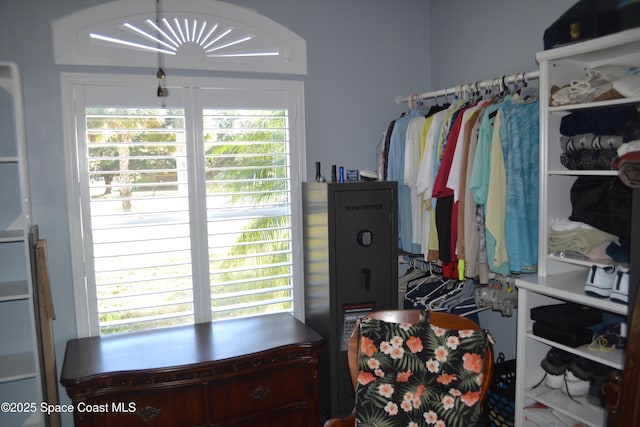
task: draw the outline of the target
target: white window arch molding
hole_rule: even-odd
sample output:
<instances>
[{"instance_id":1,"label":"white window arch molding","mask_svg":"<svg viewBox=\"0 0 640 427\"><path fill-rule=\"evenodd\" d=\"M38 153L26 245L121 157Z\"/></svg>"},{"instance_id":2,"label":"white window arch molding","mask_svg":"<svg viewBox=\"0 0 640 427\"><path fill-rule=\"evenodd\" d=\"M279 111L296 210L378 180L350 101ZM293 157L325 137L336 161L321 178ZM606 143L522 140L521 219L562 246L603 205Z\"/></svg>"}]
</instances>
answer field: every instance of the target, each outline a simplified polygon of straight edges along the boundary
<instances>
[{"instance_id":1,"label":"white window arch molding","mask_svg":"<svg viewBox=\"0 0 640 427\"><path fill-rule=\"evenodd\" d=\"M161 54L163 67L167 69L189 69L293 74L301 75L306 74L306 43L304 39L280 24L249 9L214 0L162 0L160 4L160 14L156 14L156 0L120 0L92 7L56 20L53 25L55 63L65 65L84 65L138 67L156 67Z\"/></svg>"}]
</instances>

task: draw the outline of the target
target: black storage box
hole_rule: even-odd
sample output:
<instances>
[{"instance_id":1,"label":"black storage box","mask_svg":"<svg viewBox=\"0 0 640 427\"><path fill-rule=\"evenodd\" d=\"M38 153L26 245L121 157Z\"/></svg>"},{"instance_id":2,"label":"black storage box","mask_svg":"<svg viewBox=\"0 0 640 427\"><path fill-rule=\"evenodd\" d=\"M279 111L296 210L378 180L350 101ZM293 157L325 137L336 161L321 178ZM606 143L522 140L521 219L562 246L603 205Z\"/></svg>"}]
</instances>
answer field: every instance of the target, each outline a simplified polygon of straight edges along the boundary
<instances>
[{"instance_id":1,"label":"black storage box","mask_svg":"<svg viewBox=\"0 0 640 427\"><path fill-rule=\"evenodd\" d=\"M569 43L582 41L610 34L640 26L640 2L631 3L621 0L580 0L562 15L549 27L545 30L543 40L545 50L561 46Z\"/></svg>"},{"instance_id":2,"label":"black storage box","mask_svg":"<svg viewBox=\"0 0 640 427\"><path fill-rule=\"evenodd\" d=\"M561 330L569 330L579 328L585 328L602 322L602 311L572 303L564 303L562 304L546 305L532 308L530 312L532 320L540 322Z\"/></svg>"},{"instance_id":3,"label":"black storage box","mask_svg":"<svg viewBox=\"0 0 640 427\"><path fill-rule=\"evenodd\" d=\"M532 331L534 335L574 348L583 345L591 343L593 339L593 334L589 329L581 328L570 330L562 330L537 321L533 323Z\"/></svg>"}]
</instances>

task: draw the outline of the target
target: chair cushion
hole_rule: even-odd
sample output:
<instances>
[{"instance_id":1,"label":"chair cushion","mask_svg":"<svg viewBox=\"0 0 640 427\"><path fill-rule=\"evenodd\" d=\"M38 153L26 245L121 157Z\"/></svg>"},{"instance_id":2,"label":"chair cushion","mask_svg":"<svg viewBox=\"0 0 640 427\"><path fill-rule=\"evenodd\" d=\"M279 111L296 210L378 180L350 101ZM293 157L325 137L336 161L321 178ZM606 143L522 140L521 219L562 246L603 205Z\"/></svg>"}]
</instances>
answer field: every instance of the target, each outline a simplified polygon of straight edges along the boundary
<instances>
[{"instance_id":1,"label":"chair cushion","mask_svg":"<svg viewBox=\"0 0 640 427\"><path fill-rule=\"evenodd\" d=\"M448 330L429 324L429 312L423 312L416 324L392 323L377 319L365 318L361 323L359 371L356 387L356 426L416 427L421 426L456 426L465 427L477 424L481 411L479 392L483 377L484 352L489 340L487 332L480 330Z\"/></svg>"}]
</instances>

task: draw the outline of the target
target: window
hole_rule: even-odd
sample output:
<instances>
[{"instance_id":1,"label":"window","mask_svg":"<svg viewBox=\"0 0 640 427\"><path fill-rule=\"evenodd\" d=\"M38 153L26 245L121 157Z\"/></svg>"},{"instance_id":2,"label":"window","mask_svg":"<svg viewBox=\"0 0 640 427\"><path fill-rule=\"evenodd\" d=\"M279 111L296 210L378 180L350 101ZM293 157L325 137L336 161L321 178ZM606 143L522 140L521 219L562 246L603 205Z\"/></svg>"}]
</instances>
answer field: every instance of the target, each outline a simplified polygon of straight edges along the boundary
<instances>
[{"instance_id":1,"label":"window","mask_svg":"<svg viewBox=\"0 0 640 427\"><path fill-rule=\"evenodd\" d=\"M162 1L159 15L154 1L115 0L87 8L61 18L52 23L54 58L57 64L138 67L147 68L156 62L158 53L162 56L164 64L169 70L182 69L217 70L266 73L306 74L307 66L306 41L280 24L247 8L216 0L178 0Z\"/></svg>"},{"instance_id":2,"label":"window","mask_svg":"<svg viewBox=\"0 0 640 427\"><path fill-rule=\"evenodd\" d=\"M302 82L234 79L173 79L168 98L156 98L156 82L148 77L63 74L63 87L69 99L67 121L74 146L69 150L70 186L73 195L72 246L76 282L84 284L76 289L80 335L106 334L275 312L291 312L301 317L302 304L299 181L305 175L302 102Z\"/></svg>"}]
</instances>

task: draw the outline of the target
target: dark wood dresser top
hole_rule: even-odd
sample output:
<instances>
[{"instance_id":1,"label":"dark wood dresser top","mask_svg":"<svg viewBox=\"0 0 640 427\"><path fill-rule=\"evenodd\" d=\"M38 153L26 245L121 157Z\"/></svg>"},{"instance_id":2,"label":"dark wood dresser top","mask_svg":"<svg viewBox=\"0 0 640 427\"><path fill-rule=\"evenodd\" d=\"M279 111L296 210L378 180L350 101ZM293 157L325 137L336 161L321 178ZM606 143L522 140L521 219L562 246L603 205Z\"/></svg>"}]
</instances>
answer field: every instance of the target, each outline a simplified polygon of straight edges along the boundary
<instances>
[{"instance_id":1,"label":"dark wood dresser top","mask_svg":"<svg viewBox=\"0 0 640 427\"><path fill-rule=\"evenodd\" d=\"M94 377L117 373L184 367L233 359L286 347L314 347L320 345L323 341L322 337L289 314L282 313L256 317L190 325L101 337L94 337L73 339L68 342L61 377L61 384L70 385Z\"/></svg>"}]
</instances>

